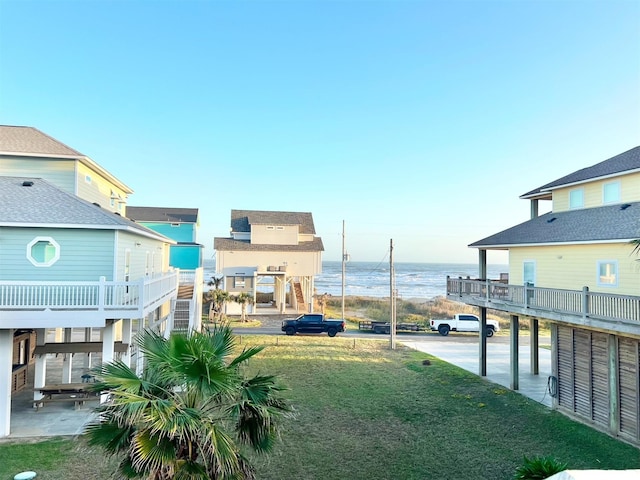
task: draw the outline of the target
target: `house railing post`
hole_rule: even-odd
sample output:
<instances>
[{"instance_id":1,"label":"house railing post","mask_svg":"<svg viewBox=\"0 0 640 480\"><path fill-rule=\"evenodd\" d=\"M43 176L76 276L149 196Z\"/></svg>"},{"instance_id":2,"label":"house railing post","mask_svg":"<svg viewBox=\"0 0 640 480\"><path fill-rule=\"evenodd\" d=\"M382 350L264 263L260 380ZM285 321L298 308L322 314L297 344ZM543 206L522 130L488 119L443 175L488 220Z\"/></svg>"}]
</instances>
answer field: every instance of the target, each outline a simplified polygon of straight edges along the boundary
<instances>
[{"instance_id":1,"label":"house railing post","mask_svg":"<svg viewBox=\"0 0 640 480\"><path fill-rule=\"evenodd\" d=\"M490 281L487 277L487 279L485 279L486 289L486 300L489 301L490 297Z\"/></svg>"},{"instance_id":2,"label":"house railing post","mask_svg":"<svg viewBox=\"0 0 640 480\"><path fill-rule=\"evenodd\" d=\"M99 278L98 295L98 304L97 306L99 311L103 311L105 308L105 303L106 277L102 276Z\"/></svg>"},{"instance_id":3,"label":"house railing post","mask_svg":"<svg viewBox=\"0 0 640 480\"><path fill-rule=\"evenodd\" d=\"M462 297L462 278L460 275L458 278L458 293L459 297Z\"/></svg>"},{"instance_id":4,"label":"house railing post","mask_svg":"<svg viewBox=\"0 0 640 480\"><path fill-rule=\"evenodd\" d=\"M582 310L583 318L586 318L589 314L589 290L588 286L584 286L582 289Z\"/></svg>"}]
</instances>

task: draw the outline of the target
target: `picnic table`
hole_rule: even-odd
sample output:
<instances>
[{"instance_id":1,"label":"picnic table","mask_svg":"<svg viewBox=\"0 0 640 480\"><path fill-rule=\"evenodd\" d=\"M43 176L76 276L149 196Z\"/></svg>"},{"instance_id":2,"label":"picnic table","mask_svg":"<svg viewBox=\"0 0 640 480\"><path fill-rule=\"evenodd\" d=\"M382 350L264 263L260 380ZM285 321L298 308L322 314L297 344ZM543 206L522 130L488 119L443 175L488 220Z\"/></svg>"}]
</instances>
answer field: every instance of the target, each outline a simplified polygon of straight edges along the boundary
<instances>
[{"instance_id":1,"label":"picnic table","mask_svg":"<svg viewBox=\"0 0 640 480\"><path fill-rule=\"evenodd\" d=\"M88 389L89 383L71 383L51 384L36 388L44 397L38 400L34 400L34 407L37 410L46 403L55 402L73 402L76 408L84 404L84 402L96 396L96 393Z\"/></svg>"}]
</instances>

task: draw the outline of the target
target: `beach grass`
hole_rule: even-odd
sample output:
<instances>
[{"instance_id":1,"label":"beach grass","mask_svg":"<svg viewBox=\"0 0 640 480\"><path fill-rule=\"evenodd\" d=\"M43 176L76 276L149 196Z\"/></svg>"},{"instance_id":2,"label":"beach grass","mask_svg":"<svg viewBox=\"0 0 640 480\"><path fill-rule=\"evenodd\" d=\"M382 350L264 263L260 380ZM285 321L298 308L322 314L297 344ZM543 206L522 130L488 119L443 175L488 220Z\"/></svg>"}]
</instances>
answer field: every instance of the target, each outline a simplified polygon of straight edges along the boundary
<instances>
[{"instance_id":1,"label":"beach grass","mask_svg":"<svg viewBox=\"0 0 640 480\"><path fill-rule=\"evenodd\" d=\"M253 457L259 479L423 479L510 479L526 457L551 455L574 469L621 469L640 468L640 450L557 413L534 401L431 356L402 347L390 352L386 341L319 336L242 336L242 346L262 344L266 349L250 362L247 373L277 374L288 390L284 393L295 408L295 417L284 420L281 438L270 456ZM36 443L0 442L0 480L8 480L25 468L38 472L38 480L108 479L115 463L79 439L54 439Z\"/></svg>"}]
</instances>

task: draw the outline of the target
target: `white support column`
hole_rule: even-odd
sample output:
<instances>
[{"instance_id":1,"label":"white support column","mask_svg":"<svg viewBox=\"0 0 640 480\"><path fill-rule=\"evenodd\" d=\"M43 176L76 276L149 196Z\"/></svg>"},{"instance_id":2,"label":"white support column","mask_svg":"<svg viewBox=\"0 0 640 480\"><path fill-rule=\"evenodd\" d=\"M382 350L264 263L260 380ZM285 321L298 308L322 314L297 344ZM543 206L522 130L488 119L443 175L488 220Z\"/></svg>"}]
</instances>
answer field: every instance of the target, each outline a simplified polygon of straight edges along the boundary
<instances>
[{"instance_id":1,"label":"white support column","mask_svg":"<svg viewBox=\"0 0 640 480\"><path fill-rule=\"evenodd\" d=\"M12 368L13 360L13 329L0 329L0 437L7 437L10 433L11 405Z\"/></svg>"},{"instance_id":2,"label":"white support column","mask_svg":"<svg viewBox=\"0 0 640 480\"><path fill-rule=\"evenodd\" d=\"M115 340L115 333L114 320L106 320L106 324L102 331L102 365L113 362L115 355L114 356L115 348L114 344ZM105 403L108 399L108 395L102 394L100 398L100 403Z\"/></svg>"},{"instance_id":3,"label":"white support column","mask_svg":"<svg viewBox=\"0 0 640 480\"><path fill-rule=\"evenodd\" d=\"M510 318L510 388L513 390L519 390L519 317L516 315L511 315Z\"/></svg>"},{"instance_id":4,"label":"white support column","mask_svg":"<svg viewBox=\"0 0 640 480\"><path fill-rule=\"evenodd\" d=\"M115 335L114 320L106 320L106 324L102 331L102 363L104 364L112 362L114 359L115 348L114 344L115 340Z\"/></svg>"},{"instance_id":5,"label":"white support column","mask_svg":"<svg viewBox=\"0 0 640 480\"><path fill-rule=\"evenodd\" d=\"M92 368L92 354L93 353L89 352L85 355L84 363L84 367L88 370ZM87 342L91 342L92 340L92 328L88 327L90 328L85 328L84 337L84 341Z\"/></svg>"},{"instance_id":6,"label":"white support column","mask_svg":"<svg viewBox=\"0 0 640 480\"><path fill-rule=\"evenodd\" d=\"M129 366L131 362L131 350L132 328L132 320L129 318L121 320L122 338L122 343L128 345L126 351L122 354L121 358L122 362Z\"/></svg>"},{"instance_id":7,"label":"white support column","mask_svg":"<svg viewBox=\"0 0 640 480\"><path fill-rule=\"evenodd\" d=\"M45 386L46 380L46 354L36 355L35 361L34 376L34 392L33 397L34 401L40 400L44 396L36 389ZM36 346L43 346L46 342L46 329L41 328L36 330Z\"/></svg>"},{"instance_id":8,"label":"white support column","mask_svg":"<svg viewBox=\"0 0 640 480\"><path fill-rule=\"evenodd\" d=\"M68 353L63 355L62 376L61 383L71 383L72 371L73 355L72 353ZM64 333L63 342L67 343L71 342L72 336L72 328L65 328Z\"/></svg>"}]
</instances>

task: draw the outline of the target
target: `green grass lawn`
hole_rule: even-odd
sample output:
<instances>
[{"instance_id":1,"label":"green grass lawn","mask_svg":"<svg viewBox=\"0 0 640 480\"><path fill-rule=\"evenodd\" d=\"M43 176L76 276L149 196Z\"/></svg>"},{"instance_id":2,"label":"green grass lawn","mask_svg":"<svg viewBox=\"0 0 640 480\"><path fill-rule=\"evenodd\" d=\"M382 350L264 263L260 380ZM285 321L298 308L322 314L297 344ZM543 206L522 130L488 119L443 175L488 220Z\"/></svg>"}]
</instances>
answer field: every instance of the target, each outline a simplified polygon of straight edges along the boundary
<instances>
[{"instance_id":1,"label":"green grass lawn","mask_svg":"<svg viewBox=\"0 0 640 480\"><path fill-rule=\"evenodd\" d=\"M533 401L430 356L402 348L390 353L387 341L334 338L323 336L242 336L243 344L268 343L268 348L248 366L253 372L276 373L289 389L286 394L296 409L296 417L284 420L281 440L270 455L255 458L259 479L440 479L510 479L525 456L552 455L575 469L617 469L640 468L640 450L576 422ZM92 451L81 440L57 440L34 443L0 443L0 480L9 480L26 466L38 472L37 480L108 479L111 468L100 452ZM422 365L429 358L431 365Z\"/></svg>"}]
</instances>

